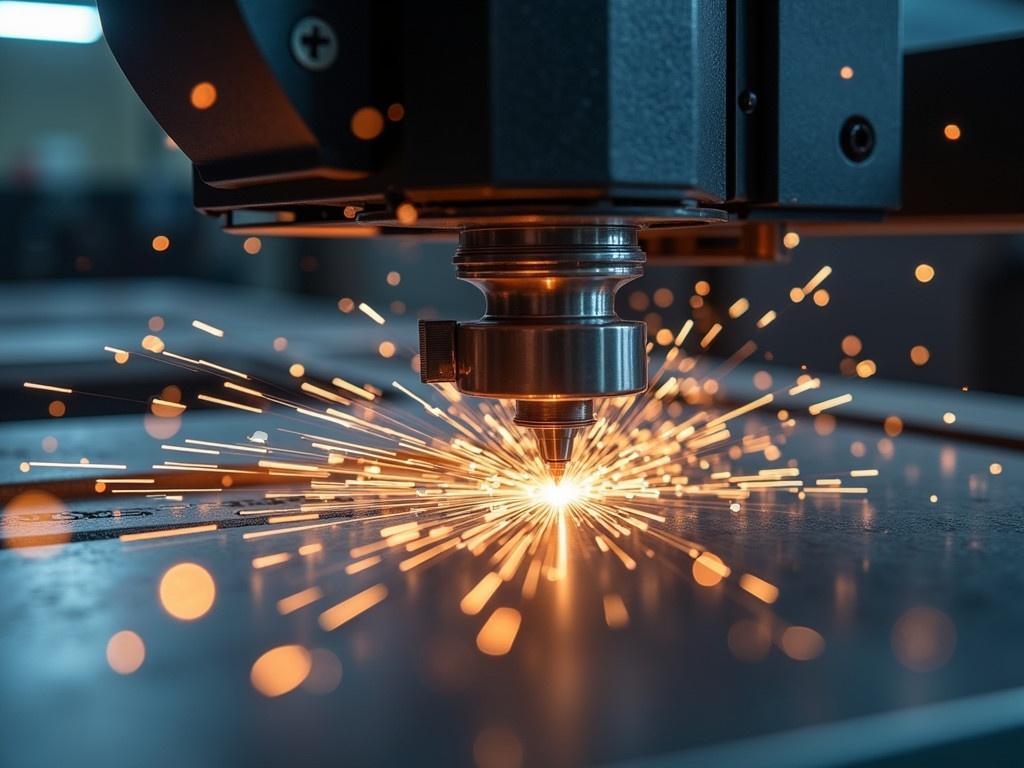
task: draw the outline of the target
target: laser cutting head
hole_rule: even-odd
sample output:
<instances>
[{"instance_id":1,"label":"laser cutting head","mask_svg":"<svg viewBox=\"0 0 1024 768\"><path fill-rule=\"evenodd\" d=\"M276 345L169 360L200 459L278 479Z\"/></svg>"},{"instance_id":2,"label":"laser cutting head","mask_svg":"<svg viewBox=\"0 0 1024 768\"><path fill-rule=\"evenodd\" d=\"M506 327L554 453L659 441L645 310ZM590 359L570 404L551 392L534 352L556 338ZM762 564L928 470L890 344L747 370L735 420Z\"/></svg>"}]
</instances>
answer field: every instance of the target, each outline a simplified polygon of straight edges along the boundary
<instances>
[{"instance_id":1,"label":"laser cutting head","mask_svg":"<svg viewBox=\"0 0 1024 768\"><path fill-rule=\"evenodd\" d=\"M594 423L594 399L640 392L647 386L646 328L643 323L622 320L615 312L614 299L618 287L642 274L645 257L637 242L637 227L625 225L519 226L464 228L455 260L458 277L477 285L486 296L485 316L473 322L421 321L421 377L424 382L452 382L463 394L516 400L515 423L534 432L540 454L558 480L572 458L575 437Z\"/></svg>"},{"instance_id":2,"label":"laser cutting head","mask_svg":"<svg viewBox=\"0 0 1024 768\"><path fill-rule=\"evenodd\" d=\"M734 13L722 2L638 3L536 0L420 3L401 0L345 0L314 4L244 0L98 0L106 41L140 97L193 166L193 199L198 210L223 218L225 230L242 235L367 236L414 228L460 231L456 274L484 291L488 310L476 322L425 323L420 330L423 380L451 382L465 394L515 400L517 423L535 434L540 452L556 477L565 471L576 437L593 423L596 399L639 392L646 387L645 331L642 324L622 321L614 312L615 290L641 274L645 258L636 238L641 228L672 227L672 234L648 235L652 253L769 260L779 249L775 226L753 221L762 208L776 221L806 210L816 219L899 207L902 70L897 2L867 15L854 0L814 5L835 36L825 44L804 3L745 4ZM873 52L857 61L857 77L836 88L836 50ZM719 237L684 235L693 223L727 223L741 233Z\"/></svg>"}]
</instances>

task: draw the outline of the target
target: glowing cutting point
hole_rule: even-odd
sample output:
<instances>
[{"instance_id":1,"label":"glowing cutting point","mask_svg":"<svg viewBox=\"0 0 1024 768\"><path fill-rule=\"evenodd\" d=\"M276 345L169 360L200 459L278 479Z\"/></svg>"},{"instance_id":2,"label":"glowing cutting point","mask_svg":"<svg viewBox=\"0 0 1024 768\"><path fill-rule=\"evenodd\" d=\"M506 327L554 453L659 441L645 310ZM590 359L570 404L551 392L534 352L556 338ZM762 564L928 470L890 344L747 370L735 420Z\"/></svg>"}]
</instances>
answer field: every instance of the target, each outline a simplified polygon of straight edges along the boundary
<instances>
[{"instance_id":1,"label":"glowing cutting point","mask_svg":"<svg viewBox=\"0 0 1024 768\"><path fill-rule=\"evenodd\" d=\"M561 480L563 481L549 483L541 487L539 490L541 497L551 508L561 510L581 497L581 488L571 481Z\"/></svg>"}]
</instances>

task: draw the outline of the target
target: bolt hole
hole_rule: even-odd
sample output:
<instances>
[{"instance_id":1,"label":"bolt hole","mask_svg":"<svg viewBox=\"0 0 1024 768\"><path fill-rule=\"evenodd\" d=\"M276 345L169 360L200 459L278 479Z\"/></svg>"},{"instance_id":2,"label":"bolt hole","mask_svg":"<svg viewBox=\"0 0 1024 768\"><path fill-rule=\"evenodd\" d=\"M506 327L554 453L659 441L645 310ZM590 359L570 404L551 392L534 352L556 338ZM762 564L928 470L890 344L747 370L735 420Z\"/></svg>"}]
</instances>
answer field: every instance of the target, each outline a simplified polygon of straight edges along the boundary
<instances>
[{"instance_id":1,"label":"bolt hole","mask_svg":"<svg viewBox=\"0 0 1024 768\"><path fill-rule=\"evenodd\" d=\"M859 116L852 116L845 121L840 133L840 145L844 154L851 162L858 163L865 161L873 152L875 145L875 132L871 123L866 118Z\"/></svg>"}]
</instances>

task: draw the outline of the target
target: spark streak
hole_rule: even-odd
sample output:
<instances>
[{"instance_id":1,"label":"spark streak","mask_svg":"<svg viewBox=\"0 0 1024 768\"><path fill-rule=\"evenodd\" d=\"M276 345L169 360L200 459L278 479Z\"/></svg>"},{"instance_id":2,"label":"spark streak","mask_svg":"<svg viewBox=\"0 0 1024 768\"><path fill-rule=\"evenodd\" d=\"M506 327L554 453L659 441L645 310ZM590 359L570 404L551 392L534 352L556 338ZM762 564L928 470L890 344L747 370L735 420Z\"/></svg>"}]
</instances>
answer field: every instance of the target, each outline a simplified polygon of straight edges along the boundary
<instances>
[{"instance_id":1,"label":"spark streak","mask_svg":"<svg viewBox=\"0 0 1024 768\"><path fill-rule=\"evenodd\" d=\"M144 532L123 534L118 539L123 542L129 542L190 535L218 530L217 524L208 524L206 525L199 525L181 528L167 529Z\"/></svg>"},{"instance_id":2,"label":"spark streak","mask_svg":"<svg viewBox=\"0 0 1024 768\"><path fill-rule=\"evenodd\" d=\"M383 326L386 322L384 317L380 315L377 311L364 302L361 302L358 306L359 310L369 317L376 323Z\"/></svg>"},{"instance_id":3,"label":"spark streak","mask_svg":"<svg viewBox=\"0 0 1024 768\"><path fill-rule=\"evenodd\" d=\"M817 415L826 410L851 402L853 398L852 394L847 393L812 405L808 407L808 412L812 415Z\"/></svg>"},{"instance_id":4,"label":"spark streak","mask_svg":"<svg viewBox=\"0 0 1024 768\"><path fill-rule=\"evenodd\" d=\"M122 470L127 469L127 465L123 464L111 464L72 462L27 461L29 467L50 468L103 469L111 469Z\"/></svg>"},{"instance_id":5,"label":"spark streak","mask_svg":"<svg viewBox=\"0 0 1024 768\"><path fill-rule=\"evenodd\" d=\"M337 604L321 613L319 619L320 626L327 631L332 631L384 600L388 594L387 588L381 584L377 584Z\"/></svg>"},{"instance_id":6,"label":"spark streak","mask_svg":"<svg viewBox=\"0 0 1024 768\"><path fill-rule=\"evenodd\" d=\"M255 407L246 405L239 403L218 398L200 393L197 399L204 401L227 407L259 414L264 412L262 409Z\"/></svg>"},{"instance_id":7,"label":"spark streak","mask_svg":"<svg viewBox=\"0 0 1024 768\"><path fill-rule=\"evenodd\" d=\"M23 386L28 389L32 389L50 391L67 394L73 394L73 389L62 387L51 385L28 382L24 382Z\"/></svg>"},{"instance_id":8,"label":"spark streak","mask_svg":"<svg viewBox=\"0 0 1024 768\"><path fill-rule=\"evenodd\" d=\"M221 329L199 320L192 320L192 326L197 329L216 337L223 337L225 332Z\"/></svg>"}]
</instances>

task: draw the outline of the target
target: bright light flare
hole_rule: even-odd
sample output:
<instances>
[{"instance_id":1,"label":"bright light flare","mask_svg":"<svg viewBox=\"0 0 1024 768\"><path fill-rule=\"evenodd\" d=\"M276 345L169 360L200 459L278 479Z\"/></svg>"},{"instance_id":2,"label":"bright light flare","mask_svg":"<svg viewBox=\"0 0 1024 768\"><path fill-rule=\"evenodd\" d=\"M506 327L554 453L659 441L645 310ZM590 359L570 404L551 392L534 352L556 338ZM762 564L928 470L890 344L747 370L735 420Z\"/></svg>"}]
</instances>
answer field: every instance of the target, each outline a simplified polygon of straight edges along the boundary
<instances>
[{"instance_id":1,"label":"bright light flare","mask_svg":"<svg viewBox=\"0 0 1024 768\"><path fill-rule=\"evenodd\" d=\"M543 501L553 509L560 510L578 500L582 497L582 489L572 481L564 479L558 483L551 482L539 487L539 494Z\"/></svg>"},{"instance_id":2,"label":"bright light flare","mask_svg":"<svg viewBox=\"0 0 1024 768\"><path fill-rule=\"evenodd\" d=\"M103 35L97 10L90 6L57 3L4 0L0 2L0 37L26 40L88 44L95 42Z\"/></svg>"}]
</instances>

